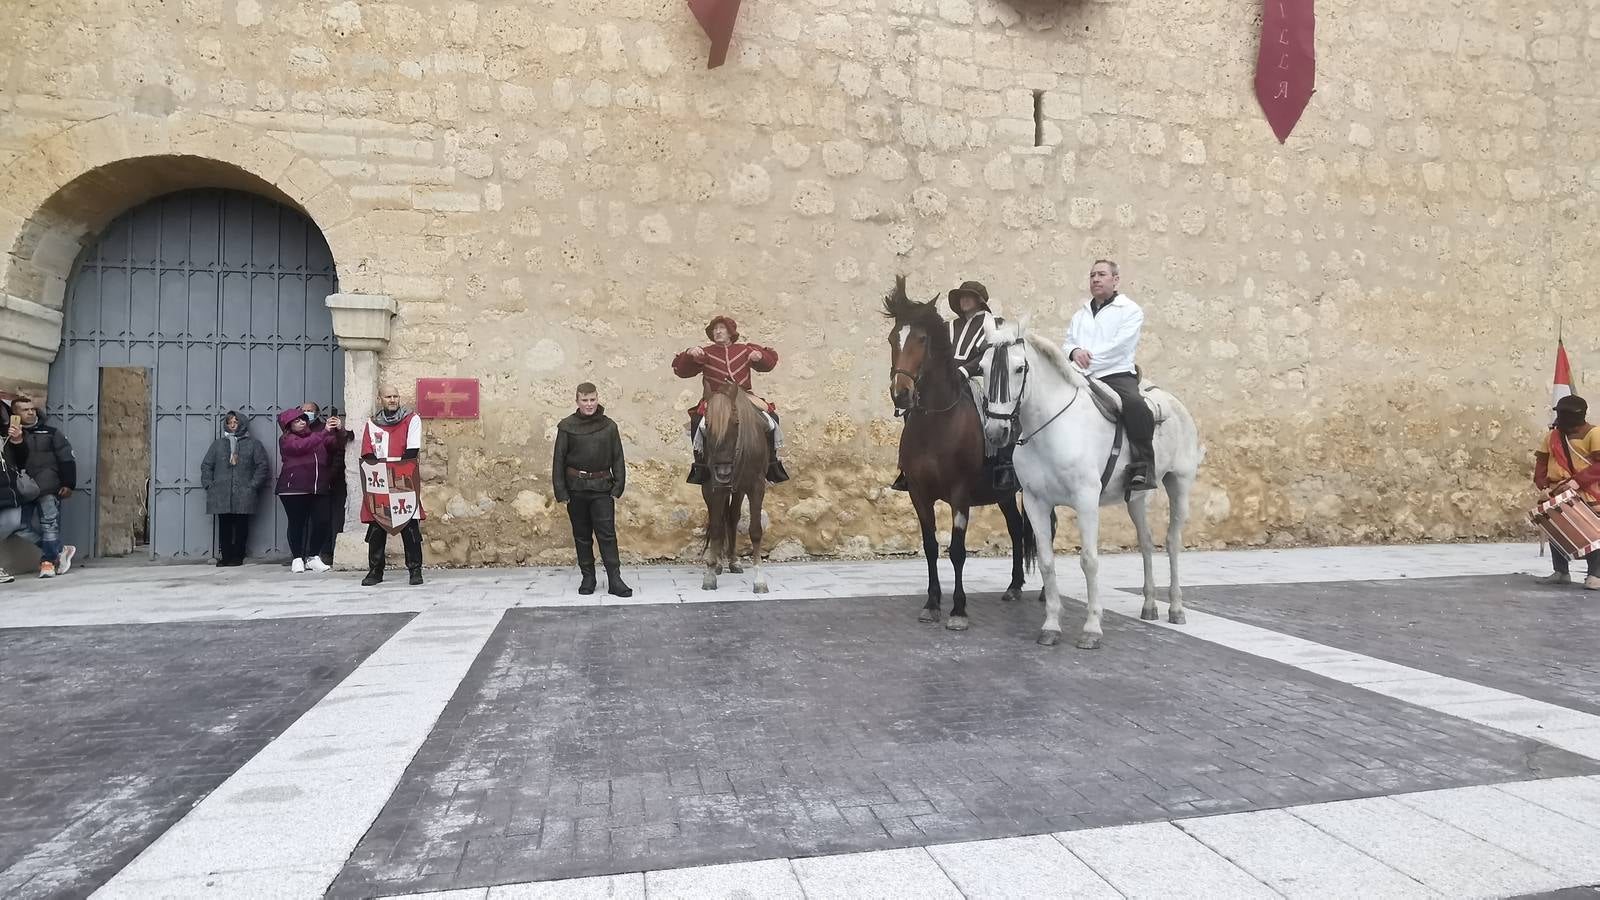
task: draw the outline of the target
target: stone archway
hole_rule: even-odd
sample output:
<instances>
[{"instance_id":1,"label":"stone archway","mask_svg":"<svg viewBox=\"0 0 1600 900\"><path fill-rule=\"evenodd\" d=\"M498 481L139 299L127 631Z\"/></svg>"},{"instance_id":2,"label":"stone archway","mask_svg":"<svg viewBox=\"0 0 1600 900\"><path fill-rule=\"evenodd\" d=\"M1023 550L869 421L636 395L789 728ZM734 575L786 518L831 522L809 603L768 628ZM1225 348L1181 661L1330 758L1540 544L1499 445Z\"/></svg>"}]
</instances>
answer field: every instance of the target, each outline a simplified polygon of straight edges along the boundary
<instances>
[{"instance_id":1,"label":"stone archway","mask_svg":"<svg viewBox=\"0 0 1600 900\"><path fill-rule=\"evenodd\" d=\"M0 383L11 389L43 393L62 341L63 311L71 269L88 242L119 214L154 197L194 187L232 189L264 197L302 213L323 233L341 276L340 293L327 297L339 346L347 349L344 406L356 421L370 414L377 381L376 357L386 347L395 303L374 291L381 274L370 264L366 222L357 215L345 190L321 165L272 136L211 115L182 112L160 118L131 113L82 122L47 139L0 169L0 285ZM354 482L353 465L346 482Z\"/></svg>"}]
</instances>

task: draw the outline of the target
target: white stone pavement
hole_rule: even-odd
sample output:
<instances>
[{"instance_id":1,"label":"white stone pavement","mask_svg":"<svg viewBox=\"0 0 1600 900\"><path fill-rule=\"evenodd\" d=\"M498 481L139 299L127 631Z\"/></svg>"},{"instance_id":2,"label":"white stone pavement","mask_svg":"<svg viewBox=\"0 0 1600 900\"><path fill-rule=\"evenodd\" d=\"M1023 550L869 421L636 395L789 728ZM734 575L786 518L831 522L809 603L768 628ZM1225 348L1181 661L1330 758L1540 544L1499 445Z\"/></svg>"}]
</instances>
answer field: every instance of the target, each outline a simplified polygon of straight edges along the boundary
<instances>
[{"instance_id":1,"label":"white stone pavement","mask_svg":"<svg viewBox=\"0 0 1600 900\"><path fill-rule=\"evenodd\" d=\"M1600 882L1600 776L1456 789L1030 837L804 859L776 860L449 892L449 898L586 897L1211 896L1503 896ZM291 576L278 566L216 571L182 567L86 568L56 581L0 587L0 627L251 618L423 610L419 615L323 700L170 829L96 895L108 897L313 897L326 889L377 814L506 607L608 604L617 598L577 596L570 570L430 571L430 585L362 589L349 574ZM1187 626L1151 623L1600 760L1600 717L1189 610ZM1423 546L1194 553L1185 559L1185 585L1256 584L1539 572L1547 567L1532 544ZM687 567L630 569L638 603L920 594L925 566L919 561L769 565L772 595L749 595L749 576L726 576L722 592L700 592L698 571ZM1138 584L1141 564L1135 555L1102 557L1102 584L1108 588ZM969 589L996 592L1005 585L1007 560L969 560ZM1139 598L1107 591L1109 612L1137 617ZM1062 559L1065 590L1081 596L1081 578L1071 557Z\"/></svg>"}]
</instances>

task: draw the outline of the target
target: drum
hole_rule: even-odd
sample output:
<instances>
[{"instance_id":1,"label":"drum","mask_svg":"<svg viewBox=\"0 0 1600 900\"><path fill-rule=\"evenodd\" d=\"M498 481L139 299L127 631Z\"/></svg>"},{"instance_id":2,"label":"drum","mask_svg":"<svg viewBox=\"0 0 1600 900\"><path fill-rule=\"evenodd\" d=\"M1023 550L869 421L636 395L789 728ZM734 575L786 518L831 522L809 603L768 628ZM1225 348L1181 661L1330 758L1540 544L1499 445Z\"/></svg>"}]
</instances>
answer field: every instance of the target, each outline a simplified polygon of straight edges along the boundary
<instances>
[{"instance_id":1,"label":"drum","mask_svg":"<svg viewBox=\"0 0 1600 900\"><path fill-rule=\"evenodd\" d=\"M1540 503L1529 516L1530 521L1543 531L1554 546L1558 547L1571 559L1581 559L1600 549L1600 516L1579 498L1575 490L1568 489Z\"/></svg>"}]
</instances>

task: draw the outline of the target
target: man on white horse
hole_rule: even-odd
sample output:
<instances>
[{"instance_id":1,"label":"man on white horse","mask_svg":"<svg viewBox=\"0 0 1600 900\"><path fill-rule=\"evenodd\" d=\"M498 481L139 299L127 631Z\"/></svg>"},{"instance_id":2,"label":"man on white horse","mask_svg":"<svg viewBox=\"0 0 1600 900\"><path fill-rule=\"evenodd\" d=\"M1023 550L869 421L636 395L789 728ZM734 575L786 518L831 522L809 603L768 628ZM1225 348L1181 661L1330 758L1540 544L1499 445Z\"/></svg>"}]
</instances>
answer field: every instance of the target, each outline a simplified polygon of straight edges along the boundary
<instances>
[{"instance_id":1,"label":"man on white horse","mask_svg":"<svg viewBox=\"0 0 1600 900\"><path fill-rule=\"evenodd\" d=\"M1114 261L1101 259L1094 262L1089 275L1091 297L1071 319L1063 348L1073 363L1114 390L1121 399L1122 419L1130 445L1127 488L1131 491L1151 490L1156 486L1152 476L1154 417L1140 393L1135 357L1144 318L1141 307L1118 291L1119 269Z\"/></svg>"}]
</instances>

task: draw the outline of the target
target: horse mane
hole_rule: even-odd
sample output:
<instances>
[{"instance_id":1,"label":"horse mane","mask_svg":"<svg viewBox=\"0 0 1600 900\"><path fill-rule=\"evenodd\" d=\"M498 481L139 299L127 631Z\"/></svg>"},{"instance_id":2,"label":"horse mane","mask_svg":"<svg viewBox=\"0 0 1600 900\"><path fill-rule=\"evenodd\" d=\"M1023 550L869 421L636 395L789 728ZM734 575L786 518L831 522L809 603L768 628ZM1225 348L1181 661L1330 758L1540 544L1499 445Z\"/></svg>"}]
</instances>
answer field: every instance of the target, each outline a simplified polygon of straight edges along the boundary
<instances>
[{"instance_id":1,"label":"horse mane","mask_svg":"<svg viewBox=\"0 0 1600 900\"><path fill-rule=\"evenodd\" d=\"M737 449L730 483L735 491L747 492L749 487L765 476L768 461L760 458L766 454L765 427L759 412L736 385L730 383L710 392L706 399L705 424L706 428L705 459L710 463L731 441Z\"/></svg>"},{"instance_id":2,"label":"horse mane","mask_svg":"<svg viewBox=\"0 0 1600 900\"><path fill-rule=\"evenodd\" d=\"M1045 339L1027 330L1026 317L1022 321L1008 322L996 327L996 342L1007 340L1019 335L1034 353L1037 359L1049 365L1059 373L1063 379L1075 387L1088 387L1086 376L1072 363L1065 352L1059 347Z\"/></svg>"},{"instance_id":3,"label":"horse mane","mask_svg":"<svg viewBox=\"0 0 1600 900\"><path fill-rule=\"evenodd\" d=\"M937 308L938 295L926 303L913 300L906 294L906 276L897 274L894 289L885 295L883 313L886 318L892 319L897 327L906 326L921 328L929 337L928 355L937 360L953 360L954 354L946 321Z\"/></svg>"}]
</instances>

